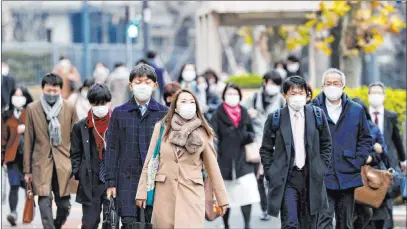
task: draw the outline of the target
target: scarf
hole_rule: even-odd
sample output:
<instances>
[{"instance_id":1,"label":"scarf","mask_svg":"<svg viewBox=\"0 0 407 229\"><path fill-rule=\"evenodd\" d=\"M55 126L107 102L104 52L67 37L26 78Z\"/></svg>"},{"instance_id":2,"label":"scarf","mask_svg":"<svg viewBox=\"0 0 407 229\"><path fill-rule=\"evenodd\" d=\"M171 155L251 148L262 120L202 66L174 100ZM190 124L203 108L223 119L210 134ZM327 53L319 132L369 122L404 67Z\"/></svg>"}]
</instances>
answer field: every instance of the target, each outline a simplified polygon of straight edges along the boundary
<instances>
[{"instance_id":1,"label":"scarf","mask_svg":"<svg viewBox=\"0 0 407 229\"><path fill-rule=\"evenodd\" d=\"M41 95L40 98L40 102L44 111L46 115L46 118L49 122L48 128L50 139L51 144L54 146L59 146L61 143L62 145L61 127L60 123L57 116L58 116L62 108L63 104L63 100L61 96L59 98L53 106L49 105L45 100L43 95Z\"/></svg>"},{"instance_id":2,"label":"scarf","mask_svg":"<svg viewBox=\"0 0 407 229\"><path fill-rule=\"evenodd\" d=\"M203 144L203 142L198 132L197 133L198 128L202 126L202 121L196 117L192 119L187 121L182 118L177 114L174 114L170 124L171 128L171 131L169 135L169 141L179 147L181 151L186 151L192 154L196 152Z\"/></svg>"},{"instance_id":3,"label":"scarf","mask_svg":"<svg viewBox=\"0 0 407 229\"><path fill-rule=\"evenodd\" d=\"M99 118L94 116L91 109L88 111L87 120L87 124L88 128L92 128L93 126L93 132L96 144L96 147L99 153L99 159L102 160L103 158L103 151L105 148L106 139L105 141L106 132L108 128L108 124L111 116L111 111L104 117L103 118Z\"/></svg>"},{"instance_id":4,"label":"scarf","mask_svg":"<svg viewBox=\"0 0 407 229\"><path fill-rule=\"evenodd\" d=\"M223 103L223 108L224 108L226 113L231 120L234 126L237 127L238 127L241 120L241 109L240 105L233 107L230 106L225 103Z\"/></svg>"}]
</instances>

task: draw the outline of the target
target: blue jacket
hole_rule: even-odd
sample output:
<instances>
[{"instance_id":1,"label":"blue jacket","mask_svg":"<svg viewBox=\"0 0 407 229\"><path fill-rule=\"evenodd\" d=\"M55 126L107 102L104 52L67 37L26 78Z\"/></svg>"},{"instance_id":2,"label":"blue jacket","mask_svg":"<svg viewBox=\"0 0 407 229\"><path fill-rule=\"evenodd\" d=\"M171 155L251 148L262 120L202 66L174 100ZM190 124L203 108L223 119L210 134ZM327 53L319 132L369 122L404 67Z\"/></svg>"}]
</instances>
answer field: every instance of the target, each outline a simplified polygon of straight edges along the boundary
<instances>
[{"instance_id":1,"label":"blue jacket","mask_svg":"<svg viewBox=\"0 0 407 229\"><path fill-rule=\"evenodd\" d=\"M106 167L106 171L105 178L107 187L116 187L117 195L117 200L120 216L136 216L136 211L135 198L139 180L154 128L154 125L162 119L166 115L168 108L160 104L153 98L151 98L144 116L141 116L141 113L135 100L133 98L126 103L114 109L110 119L107 134L107 145L104 160Z\"/></svg>"},{"instance_id":2,"label":"blue jacket","mask_svg":"<svg viewBox=\"0 0 407 229\"><path fill-rule=\"evenodd\" d=\"M325 181L327 189L336 190L340 190L359 187L363 185L360 172L361 172L361 166L365 165L368 157L372 151L372 139L368 122L363 107L354 102L344 93L342 96L342 110L338 122L335 124L330 118L325 104L326 98L323 92L314 99L313 104L322 108L327 116L332 140L332 151L331 164L325 177Z\"/></svg>"}]
</instances>

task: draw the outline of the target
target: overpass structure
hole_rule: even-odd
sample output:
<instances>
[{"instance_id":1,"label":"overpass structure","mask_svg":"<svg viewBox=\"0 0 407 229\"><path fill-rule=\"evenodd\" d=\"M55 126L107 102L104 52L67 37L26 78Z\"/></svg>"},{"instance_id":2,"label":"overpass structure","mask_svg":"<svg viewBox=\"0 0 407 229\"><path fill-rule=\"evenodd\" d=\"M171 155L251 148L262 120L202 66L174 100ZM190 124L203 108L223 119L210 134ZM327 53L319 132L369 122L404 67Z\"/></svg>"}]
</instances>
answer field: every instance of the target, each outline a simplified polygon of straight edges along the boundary
<instances>
[{"instance_id":1,"label":"overpass structure","mask_svg":"<svg viewBox=\"0 0 407 229\"><path fill-rule=\"evenodd\" d=\"M244 26L273 25L292 24L292 25L305 23L306 19L306 14L319 10L319 1L205 1L197 12L196 17L196 63L198 72L202 72L208 67L213 69L218 72L222 72L222 47L219 29L223 26L231 26L235 27ZM314 39L311 39L309 47L309 80L315 80L315 61L313 61L315 53L314 43Z\"/></svg>"}]
</instances>

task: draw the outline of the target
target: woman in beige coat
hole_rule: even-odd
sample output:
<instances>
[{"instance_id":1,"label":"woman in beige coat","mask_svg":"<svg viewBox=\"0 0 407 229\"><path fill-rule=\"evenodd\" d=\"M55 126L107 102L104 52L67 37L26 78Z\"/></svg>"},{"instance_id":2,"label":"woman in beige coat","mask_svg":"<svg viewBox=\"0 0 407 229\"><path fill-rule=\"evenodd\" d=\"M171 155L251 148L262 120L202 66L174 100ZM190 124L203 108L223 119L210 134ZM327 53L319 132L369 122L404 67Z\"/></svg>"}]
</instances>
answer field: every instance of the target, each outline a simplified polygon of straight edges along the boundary
<instances>
[{"instance_id":1,"label":"woman in beige coat","mask_svg":"<svg viewBox=\"0 0 407 229\"><path fill-rule=\"evenodd\" d=\"M217 201L221 209L222 216L228 207L228 200L225 188L216 157L215 151L213 147L213 134L212 130L201 113L196 97L188 89L181 89L173 96L169 113L162 119L166 122L161 144L159 159L159 167L155 179L155 191L152 218L152 223L154 228L203 228L205 216L205 198L202 171L204 165L211 180ZM148 167L149 163L152 158L160 132L161 123L156 123L147 156L140 179L136 197L137 206L145 208L147 196Z\"/></svg>"}]
</instances>

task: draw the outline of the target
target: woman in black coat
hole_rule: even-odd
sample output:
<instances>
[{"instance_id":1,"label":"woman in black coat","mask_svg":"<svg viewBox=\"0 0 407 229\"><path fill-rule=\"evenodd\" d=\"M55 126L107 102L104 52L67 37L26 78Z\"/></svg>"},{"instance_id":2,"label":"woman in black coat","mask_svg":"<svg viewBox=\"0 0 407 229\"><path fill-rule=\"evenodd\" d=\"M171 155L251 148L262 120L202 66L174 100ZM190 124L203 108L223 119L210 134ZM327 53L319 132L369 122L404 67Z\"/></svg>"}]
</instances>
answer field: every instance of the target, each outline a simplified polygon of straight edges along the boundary
<instances>
[{"instance_id":1,"label":"woman in black coat","mask_svg":"<svg viewBox=\"0 0 407 229\"><path fill-rule=\"evenodd\" d=\"M257 181L254 172L254 164L246 162L245 145L254 142L254 130L249 116L246 109L239 105L242 97L240 88L234 84L227 84L223 92L222 98L224 102L217 109L212 118L211 123L218 139L218 161L228 194L230 207L236 206L240 206L242 211L245 223L245 228L250 228L250 222L251 204L260 202L260 197L257 188ZM229 209L223 217L225 228L229 228L228 218L231 211Z\"/></svg>"}]
</instances>

